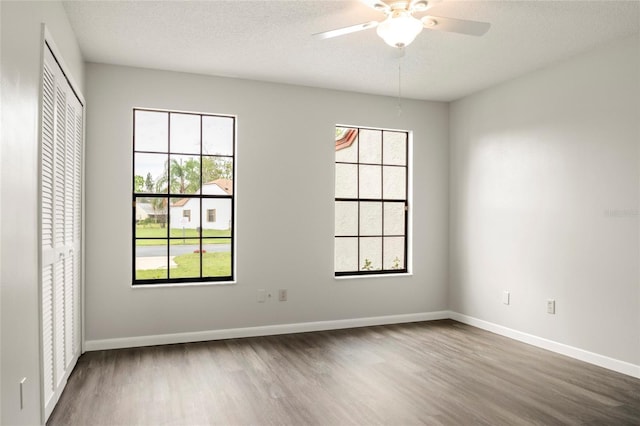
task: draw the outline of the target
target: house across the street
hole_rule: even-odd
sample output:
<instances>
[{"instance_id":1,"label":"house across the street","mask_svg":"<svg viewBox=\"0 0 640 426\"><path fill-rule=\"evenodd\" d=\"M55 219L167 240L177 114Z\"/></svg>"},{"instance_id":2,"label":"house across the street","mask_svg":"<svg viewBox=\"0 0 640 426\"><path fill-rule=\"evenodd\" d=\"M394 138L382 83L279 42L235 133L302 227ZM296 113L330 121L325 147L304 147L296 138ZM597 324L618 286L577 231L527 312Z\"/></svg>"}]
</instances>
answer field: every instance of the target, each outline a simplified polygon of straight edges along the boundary
<instances>
[{"instance_id":1,"label":"house across the street","mask_svg":"<svg viewBox=\"0 0 640 426\"><path fill-rule=\"evenodd\" d=\"M223 230L230 229L231 223L231 199L227 198L206 198L202 199L202 206L200 206L201 200L196 198L182 198L172 204L170 208L170 228L175 229L198 229L196 228ZM219 179L203 184L201 194L208 195L232 195L232 181L228 179Z\"/></svg>"},{"instance_id":2,"label":"house across the street","mask_svg":"<svg viewBox=\"0 0 640 426\"><path fill-rule=\"evenodd\" d=\"M139 222L147 220L154 223L166 223L166 217L167 213L165 207L161 207L160 209L156 208L150 203L140 202L136 202L136 222Z\"/></svg>"}]
</instances>

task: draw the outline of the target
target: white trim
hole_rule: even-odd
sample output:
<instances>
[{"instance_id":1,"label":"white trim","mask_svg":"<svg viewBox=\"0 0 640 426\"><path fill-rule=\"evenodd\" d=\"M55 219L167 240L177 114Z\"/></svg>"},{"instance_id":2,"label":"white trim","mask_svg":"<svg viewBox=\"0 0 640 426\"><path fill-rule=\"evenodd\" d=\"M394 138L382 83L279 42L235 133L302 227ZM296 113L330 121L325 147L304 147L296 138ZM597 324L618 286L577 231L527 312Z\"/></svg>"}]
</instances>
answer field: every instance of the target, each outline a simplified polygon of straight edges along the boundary
<instances>
[{"instance_id":1,"label":"white trim","mask_svg":"<svg viewBox=\"0 0 640 426\"><path fill-rule=\"evenodd\" d=\"M287 334L341 329L425 321L444 319L449 319L449 311L438 311L434 312L396 315L362 318L274 325L204 331L120 338L85 341L84 350L91 351L125 348L215 340Z\"/></svg>"},{"instance_id":2,"label":"white trim","mask_svg":"<svg viewBox=\"0 0 640 426\"><path fill-rule=\"evenodd\" d=\"M37 160L38 168L37 173L38 179L36 195L37 211L37 230L38 252L37 260L38 274L37 298L38 304L38 348L39 380L38 384L40 417L42 424L45 424L48 417L47 408L47 402L45 399L45 383L44 362L43 315L42 266L43 262L42 255L42 161L42 121L43 116L42 111L44 102L43 100L44 92L43 88L44 74L45 52L47 48L47 41L50 40L54 44L44 23L41 26L41 38L38 87L37 150Z\"/></svg>"},{"instance_id":3,"label":"white trim","mask_svg":"<svg viewBox=\"0 0 640 426\"><path fill-rule=\"evenodd\" d=\"M84 351L93 351L137 347L239 338L265 336L341 329L446 319L450 319L525 343L633 377L640 378L640 366L543 338L452 311L437 311L431 312L324 321L274 325L180 333L119 338L85 341Z\"/></svg>"},{"instance_id":4,"label":"white trim","mask_svg":"<svg viewBox=\"0 0 640 426\"><path fill-rule=\"evenodd\" d=\"M353 275L347 275L333 276L334 280L340 281L341 280L345 280L377 278L389 278L408 277L412 277L414 273L408 272L403 273L393 273L375 274Z\"/></svg>"},{"instance_id":5,"label":"white trim","mask_svg":"<svg viewBox=\"0 0 640 426\"><path fill-rule=\"evenodd\" d=\"M175 283L146 284L133 284L133 281L130 285L130 288L134 290L155 289L163 288L182 287L188 287L219 286L228 286L237 285L237 280L231 281L217 281L197 282Z\"/></svg>"},{"instance_id":6,"label":"white trim","mask_svg":"<svg viewBox=\"0 0 640 426\"><path fill-rule=\"evenodd\" d=\"M81 238L81 253L80 298L81 310L80 333L80 343L79 341L80 354L85 353L85 328L86 320L85 301L86 287L85 289L86 273L85 251L86 245L86 134L87 112L87 105L83 103L83 113L82 148L81 171Z\"/></svg>"},{"instance_id":7,"label":"white trim","mask_svg":"<svg viewBox=\"0 0 640 426\"><path fill-rule=\"evenodd\" d=\"M581 349L561 343L526 333L493 323L465 315L454 312L450 312L449 318L457 321L466 324L500 335L525 343L573 358L582 361L611 370L634 377L640 378L640 366Z\"/></svg>"},{"instance_id":8,"label":"white trim","mask_svg":"<svg viewBox=\"0 0 640 426\"><path fill-rule=\"evenodd\" d=\"M43 43L47 43L53 55L58 63L70 85L74 91L76 96L78 97L83 109L86 104L84 96L80 89L81 87L70 71L71 69L66 63L60 50L57 46L46 24L42 23L41 26L42 34L43 50L47 48Z\"/></svg>"}]
</instances>

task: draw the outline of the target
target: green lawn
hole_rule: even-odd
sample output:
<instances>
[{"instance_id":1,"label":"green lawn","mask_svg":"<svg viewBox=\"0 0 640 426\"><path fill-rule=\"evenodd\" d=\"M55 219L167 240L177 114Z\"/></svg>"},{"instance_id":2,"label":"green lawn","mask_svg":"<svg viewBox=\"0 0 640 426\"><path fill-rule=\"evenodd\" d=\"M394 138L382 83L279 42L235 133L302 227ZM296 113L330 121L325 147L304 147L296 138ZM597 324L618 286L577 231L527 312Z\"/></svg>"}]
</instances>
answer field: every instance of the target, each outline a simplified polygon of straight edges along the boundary
<instances>
[{"instance_id":1,"label":"green lawn","mask_svg":"<svg viewBox=\"0 0 640 426\"><path fill-rule=\"evenodd\" d=\"M140 246L157 245L163 245L167 243L163 241L145 240L140 240L140 238L167 238L167 228L161 228L159 224L147 224L145 225L136 225L136 236L137 240L136 245ZM185 244L192 245L199 245L199 239L193 239L199 237L198 233L196 229L179 229L174 228L169 229L170 237L185 239L172 240L172 245L181 245ZM214 238L202 243L209 244L228 244L232 241L228 238L218 238L221 237L230 237L230 230L226 230L204 229L202 238Z\"/></svg>"},{"instance_id":2,"label":"green lawn","mask_svg":"<svg viewBox=\"0 0 640 426\"><path fill-rule=\"evenodd\" d=\"M204 253L202 261L203 267L203 277L231 276L231 254L228 252L215 252L213 253ZM199 277L200 258L198 253L190 253L174 257L174 262L179 266L169 269L170 278L188 278ZM142 270L136 271L136 279L150 279L167 278L167 269L156 269L154 270Z\"/></svg>"}]
</instances>

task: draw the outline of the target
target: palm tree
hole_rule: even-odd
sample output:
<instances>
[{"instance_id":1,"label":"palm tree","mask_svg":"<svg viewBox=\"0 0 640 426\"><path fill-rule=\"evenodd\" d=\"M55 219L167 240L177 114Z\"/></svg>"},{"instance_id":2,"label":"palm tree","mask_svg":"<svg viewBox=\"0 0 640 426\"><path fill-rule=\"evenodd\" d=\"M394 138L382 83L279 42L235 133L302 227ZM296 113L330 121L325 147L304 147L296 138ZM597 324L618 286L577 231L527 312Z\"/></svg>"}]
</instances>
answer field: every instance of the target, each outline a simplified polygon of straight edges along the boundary
<instances>
[{"instance_id":1,"label":"palm tree","mask_svg":"<svg viewBox=\"0 0 640 426\"><path fill-rule=\"evenodd\" d=\"M151 198L151 204L154 211L155 222L160 224L161 228L165 228L167 217L167 202L166 198L159 198L153 197L155 198Z\"/></svg>"},{"instance_id":2,"label":"palm tree","mask_svg":"<svg viewBox=\"0 0 640 426\"><path fill-rule=\"evenodd\" d=\"M167 186L169 187L169 193L176 194L194 193L200 188L200 162L194 158L190 158L185 161L181 158L178 160L173 158L165 162L165 172L158 179L156 183L157 190L160 192L166 192Z\"/></svg>"}]
</instances>

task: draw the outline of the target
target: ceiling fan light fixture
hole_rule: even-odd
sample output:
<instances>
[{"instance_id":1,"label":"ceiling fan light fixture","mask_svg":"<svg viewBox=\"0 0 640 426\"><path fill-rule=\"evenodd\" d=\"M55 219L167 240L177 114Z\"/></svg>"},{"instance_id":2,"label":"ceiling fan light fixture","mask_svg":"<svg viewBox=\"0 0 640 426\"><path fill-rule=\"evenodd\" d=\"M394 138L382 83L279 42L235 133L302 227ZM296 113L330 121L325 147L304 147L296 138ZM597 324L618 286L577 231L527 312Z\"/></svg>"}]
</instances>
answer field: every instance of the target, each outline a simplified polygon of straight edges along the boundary
<instances>
[{"instance_id":1,"label":"ceiling fan light fixture","mask_svg":"<svg viewBox=\"0 0 640 426\"><path fill-rule=\"evenodd\" d=\"M387 19L378 25L377 30L377 34L389 45L396 48L402 48L408 46L417 36L423 30L423 24L420 20L415 18L410 14L404 11L395 11Z\"/></svg>"}]
</instances>

